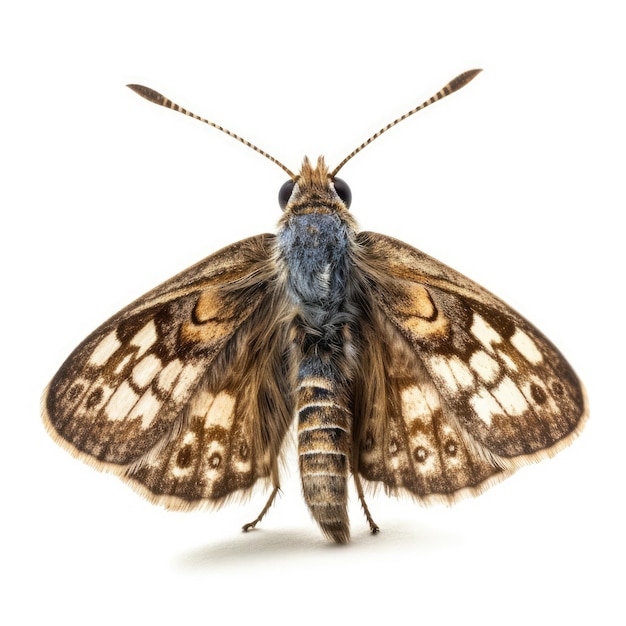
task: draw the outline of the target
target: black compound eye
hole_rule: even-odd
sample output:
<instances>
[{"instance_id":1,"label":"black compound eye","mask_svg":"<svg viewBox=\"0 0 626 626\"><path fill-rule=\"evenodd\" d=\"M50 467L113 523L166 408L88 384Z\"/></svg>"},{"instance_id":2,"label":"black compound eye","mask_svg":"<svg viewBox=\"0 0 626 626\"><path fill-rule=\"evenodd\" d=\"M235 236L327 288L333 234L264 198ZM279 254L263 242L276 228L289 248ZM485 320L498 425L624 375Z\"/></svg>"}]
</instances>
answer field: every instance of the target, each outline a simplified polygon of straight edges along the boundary
<instances>
[{"instance_id":1,"label":"black compound eye","mask_svg":"<svg viewBox=\"0 0 626 626\"><path fill-rule=\"evenodd\" d=\"M352 194L350 189L347 183L342 179L338 178L334 178L333 182L335 190L337 194L348 209L351 203L352 198Z\"/></svg>"},{"instance_id":2,"label":"black compound eye","mask_svg":"<svg viewBox=\"0 0 626 626\"><path fill-rule=\"evenodd\" d=\"M293 191L295 183L293 180L289 180L281 186L278 194L278 198L279 204L282 210L285 210Z\"/></svg>"}]
</instances>

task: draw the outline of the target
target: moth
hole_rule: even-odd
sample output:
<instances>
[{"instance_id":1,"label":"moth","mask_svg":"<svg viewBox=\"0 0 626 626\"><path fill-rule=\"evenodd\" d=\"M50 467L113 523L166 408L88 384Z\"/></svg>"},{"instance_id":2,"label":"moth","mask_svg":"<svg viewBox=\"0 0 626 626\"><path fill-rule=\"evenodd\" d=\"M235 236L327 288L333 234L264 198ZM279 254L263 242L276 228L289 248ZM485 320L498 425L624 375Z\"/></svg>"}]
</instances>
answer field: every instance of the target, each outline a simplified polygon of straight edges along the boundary
<instances>
[{"instance_id":1,"label":"moth","mask_svg":"<svg viewBox=\"0 0 626 626\"><path fill-rule=\"evenodd\" d=\"M146 86L128 85L142 97L216 127L275 162L290 176L278 194L283 213L276 234L262 234L230 245L153 289L105 322L74 350L51 381L43 397L43 419L53 438L90 464L118 475L154 503L181 510L220 505L231 496L245 494L260 480L272 491L259 516L242 528L249 531L264 517L279 492L279 459L292 422L297 422L297 449L303 495L312 516L326 537L339 543L349 542L348 485L350 474L372 533L379 531L364 499L364 486L381 486L390 495L408 494L422 502L441 500L451 503L466 495L476 495L524 465L555 454L579 433L588 414L584 390L574 371L556 347L526 320L491 293L454 270L398 240L372 232L359 232L350 211L351 191L336 175L347 161L395 124L468 84L481 70L461 73L434 96L369 138L331 171L320 156L314 165L306 157L297 175L268 154L233 133L186 110Z\"/></svg>"}]
</instances>

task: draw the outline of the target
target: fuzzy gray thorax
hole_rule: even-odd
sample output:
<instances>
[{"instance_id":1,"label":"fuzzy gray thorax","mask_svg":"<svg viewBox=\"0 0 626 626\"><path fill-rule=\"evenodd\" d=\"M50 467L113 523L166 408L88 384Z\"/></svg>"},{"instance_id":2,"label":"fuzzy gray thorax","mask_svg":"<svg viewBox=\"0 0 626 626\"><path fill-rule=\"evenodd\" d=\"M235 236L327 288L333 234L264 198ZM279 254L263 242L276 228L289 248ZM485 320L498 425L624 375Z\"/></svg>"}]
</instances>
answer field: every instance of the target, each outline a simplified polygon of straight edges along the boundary
<instances>
[{"instance_id":1,"label":"fuzzy gray thorax","mask_svg":"<svg viewBox=\"0 0 626 626\"><path fill-rule=\"evenodd\" d=\"M330 340L347 321L346 314L350 306L349 300L351 253L354 237L354 223L346 207L337 195L321 158L314 170L306 159L283 217L279 225L278 238L279 257L286 274L286 288L298 310L306 334L313 334Z\"/></svg>"},{"instance_id":2,"label":"fuzzy gray thorax","mask_svg":"<svg viewBox=\"0 0 626 626\"><path fill-rule=\"evenodd\" d=\"M326 308L344 298L349 242L349 238L346 226L336 213L322 214L316 212L307 214L292 216L279 232L278 237L283 260L287 271L287 283L289 292L295 302L305 307L309 305Z\"/></svg>"}]
</instances>

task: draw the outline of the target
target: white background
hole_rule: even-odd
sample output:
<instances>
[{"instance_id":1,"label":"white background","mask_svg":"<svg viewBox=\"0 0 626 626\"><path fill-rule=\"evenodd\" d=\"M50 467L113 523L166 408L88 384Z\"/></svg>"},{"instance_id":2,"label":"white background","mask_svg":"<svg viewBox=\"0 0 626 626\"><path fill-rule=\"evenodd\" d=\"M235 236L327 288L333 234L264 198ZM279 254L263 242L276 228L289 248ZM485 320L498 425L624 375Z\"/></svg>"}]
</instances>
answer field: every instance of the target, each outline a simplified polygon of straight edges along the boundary
<instances>
[{"instance_id":1,"label":"white background","mask_svg":"<svg viewBox=\"0 0 626 626\"><path fill-rule=\"evenodd\" d=\"M321 0L314 2L76 2L4 2L0 17L1 88L2 326L2 596L0 621L7 624L350 623L494 624L623 623L624 370L624 49L619 2L348 2ZM476 279L526 315L561 348L586 384L592 411L587 428L573 446L548 462L525 469L481 497L452 507L425 508L379 496L369 502L383 533L370 537L356 501L351 502L353 542L345 548L327 544L307 515L294 473L260 531L242 536L239 526L257 514L264 496L214 513L176 514L153 507L112 476L100 474L70 457L50 440L39 420L39 398L45 385L75 345L108 316L162 280L221 247L243 237L272 230L280 214L275 195L286 176L279 168L222 134L138 98L123 85L140 81L251 140L296 170L303 155L325 154L332 166L379 127L426 99L460 71L474 67L486 69L468 87L398 126L353 160L340 174L353 188L353 210L362 227L397 236Z\"/></svg>"}]
</instances>

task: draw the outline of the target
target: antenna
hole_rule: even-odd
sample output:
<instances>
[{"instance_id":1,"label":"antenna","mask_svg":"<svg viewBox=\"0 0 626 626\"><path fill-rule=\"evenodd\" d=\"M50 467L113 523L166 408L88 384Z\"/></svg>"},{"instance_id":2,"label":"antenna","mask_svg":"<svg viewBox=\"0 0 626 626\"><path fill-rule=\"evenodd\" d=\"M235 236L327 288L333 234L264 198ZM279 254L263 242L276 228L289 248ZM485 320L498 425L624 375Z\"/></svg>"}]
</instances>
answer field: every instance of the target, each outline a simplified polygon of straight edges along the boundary
<instances>
[{"instance_id":1,"label":"antenna","mask_svg":"<svg viewBox=\"0 0 626 626\"><path fill-rule=\"evenodd\" d=\"M168 108L200 121L224 133L264 156L284 170L292 180L296 180L297 176L287 167L274 157L238 135L219 125L197 115L192 112L185 109L167 98L158 92L146 86L135 84L128 84L127 86L136 93L149 101L161 106Z\"/></svg>"},{"instance_id":2,"label":"antenna","mask_svg":"<svg viewBox=\"0 0 626 626\"><path fill-rule=\"evenodd\" d=\"M453 93L466 85L482 71L481 69L475 69L466 71L456 77L447 84L439 91L429 99L382 128L360 145L344 159L331 173L331 178L334 178L341 168L352 158L381 135L402 121L419 111Z\"/></svg>"},{"instance_id":3,"label":"antenna","mask_svg":"<svg viewBox=\"0 0 626 626\"><path fill-rule=\"evenodd\" d=\"M296 181L298 177L288 168L276 158L240 136L221 126L197 115L185 109L151 88L136 84L128 84L129 88L142 97L156 104L176 111L200 121L226 134L262 155L277 165L287 173L291 180ZM381 135L399 123L417 112L453 93L466 85L482 71L481 69L474 69L462 73L448 83L439 91L429 99L382 128L351 152L331 173L329 177L334 178L341 168L352 158Z\"/></svg>"}]
</instances>

